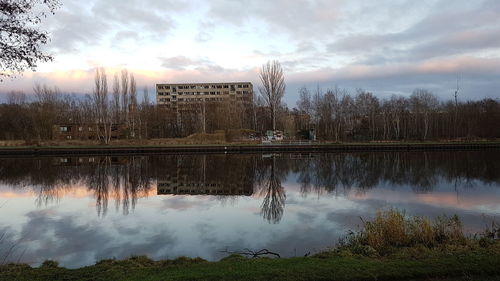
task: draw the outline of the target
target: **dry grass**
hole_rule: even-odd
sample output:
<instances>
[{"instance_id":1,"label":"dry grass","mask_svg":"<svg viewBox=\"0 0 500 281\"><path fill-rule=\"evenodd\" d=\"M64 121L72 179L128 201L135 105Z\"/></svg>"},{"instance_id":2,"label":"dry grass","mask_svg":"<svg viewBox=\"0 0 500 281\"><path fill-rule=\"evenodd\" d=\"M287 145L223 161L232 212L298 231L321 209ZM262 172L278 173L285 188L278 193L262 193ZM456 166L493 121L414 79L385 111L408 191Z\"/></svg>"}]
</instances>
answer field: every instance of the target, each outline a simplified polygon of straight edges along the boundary
<instances>
[{"instance_id":1,"label":"dry grass","mask_svg":"<svg viewBox=\"0 0 500 281\"><path fill-rule=\"evenodd\" d=\"M19 146L23 146L27 145L25 141L23 140L0 140L0 147L4 147Z\"/></svg>"},{"instance_id":2,"label":"dry grass","mask_svg":"<svg viewBox=\"0 0 500 281\"><path fill-rule=\"evenodd\" d=\"M465 245L469 239L464 235L461 220L456 216L441 216L432 221L430 219L421 217L409 217L403 212L393 209L385 211L377 211L375 218L371 221L363 221L363 228L357 232L351 232L348 236L341 240L340 248L346 248L377 253L382 255L390 252L395 248L419 246L430 247L428 248L446 245Z\"/></svg>"}]
</instances>

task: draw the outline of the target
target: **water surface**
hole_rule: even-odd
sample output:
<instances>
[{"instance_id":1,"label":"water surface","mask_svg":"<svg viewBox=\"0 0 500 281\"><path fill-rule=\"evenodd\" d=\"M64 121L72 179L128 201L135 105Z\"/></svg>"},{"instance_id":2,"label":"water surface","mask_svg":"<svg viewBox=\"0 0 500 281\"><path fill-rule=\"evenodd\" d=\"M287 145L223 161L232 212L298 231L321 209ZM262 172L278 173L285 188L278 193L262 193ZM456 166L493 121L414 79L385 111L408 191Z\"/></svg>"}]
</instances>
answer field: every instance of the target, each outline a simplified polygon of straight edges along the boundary
<instances>
[{"instance_id":1,"label":"water surface","mask_svg":"<svg viewBox=\"0 0 500 281\"><path fill-rule=\"evenodd\" d=\"M0 262L19 261L37 265L47 259L57 260L65 267L77 267L92 264L104 258L126 258L132 255L146 255L158 259L188 256L216 260L226 255L223 250L259 249L266 248L285 256L298 256L319 251L335 244L338 238L361 223L360 218L372 218L376 210L393 207L405 210L408 214L432 217L457 214L462 218L466 231L472 233L479 231L487 223L500 216L500 151L455 151L451 152L388 152L366 153L174 155L110 157L60 157L0 159Z\"/></svg>"}]
</instances>

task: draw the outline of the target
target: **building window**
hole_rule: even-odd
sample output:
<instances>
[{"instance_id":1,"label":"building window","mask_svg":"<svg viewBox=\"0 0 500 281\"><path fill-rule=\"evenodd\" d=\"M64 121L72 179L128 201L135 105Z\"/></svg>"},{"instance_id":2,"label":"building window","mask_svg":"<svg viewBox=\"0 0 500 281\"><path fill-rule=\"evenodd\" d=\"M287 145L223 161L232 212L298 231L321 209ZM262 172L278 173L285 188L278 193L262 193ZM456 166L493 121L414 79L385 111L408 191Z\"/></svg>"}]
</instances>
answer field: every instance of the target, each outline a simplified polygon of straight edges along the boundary
<instances>
[{"instance_id":1,"label":"building window","mask_svg":"<svg viewBox=\"0 0 500 281\"><path fill-rule=\"evenodd\" d=\"M82 132L83 131L83 127L81 126L79 126L78 129L79 132Z\"/></svg>"},{"instance_id":2,"label":"building window","mask_svg":"<svg viewBox=\"0 0 500 281\"><path fill-rule=\"evenodd\" d=\"M70 132L71 131L69 127L65 126L61 126L60 129L61 132Z\"/></svg>"}]
</instances>

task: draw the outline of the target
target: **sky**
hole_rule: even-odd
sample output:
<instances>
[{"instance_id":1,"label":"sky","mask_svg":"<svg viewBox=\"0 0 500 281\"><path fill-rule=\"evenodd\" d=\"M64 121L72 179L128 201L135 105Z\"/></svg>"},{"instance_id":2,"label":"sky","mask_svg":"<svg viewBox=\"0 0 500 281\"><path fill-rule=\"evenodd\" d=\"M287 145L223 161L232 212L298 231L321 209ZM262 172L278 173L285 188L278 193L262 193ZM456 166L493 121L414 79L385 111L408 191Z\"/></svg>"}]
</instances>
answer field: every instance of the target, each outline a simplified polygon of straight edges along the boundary
<instances>
[{"instance_id":1,"label":"sky","mask_svg":"<svg viewBox=\"0 0 500 281\"><path fill-rule=\"evenodd\" d=\"M372 92L380 98L387 98L394 94L409 96L415 88L426 88L443 100L451 99L459 81L461 100L489 98L500 98L500 1L496 0L381 0L377 1L345 0L201 0L61 0L63 6L41 23L40 28L49 32L51 40L43 49L54 56L53 62L40 63L36 72L27 71L20 76L0 82L0 94L15 90L30 93L35 83L57 86L65 93L91 93L95 67L106 67L110 80L114 73L124 68L135 74L139 88L148 87L152 96L156 83L239 81L251 81L258 92L260 66L270 60L277 60L283 65L287 87L284 102L294 108L300 87L315 89L318 85L324 89L336 86L349 89L353 94L358 87Z\"/></svg>"}]
</instances>

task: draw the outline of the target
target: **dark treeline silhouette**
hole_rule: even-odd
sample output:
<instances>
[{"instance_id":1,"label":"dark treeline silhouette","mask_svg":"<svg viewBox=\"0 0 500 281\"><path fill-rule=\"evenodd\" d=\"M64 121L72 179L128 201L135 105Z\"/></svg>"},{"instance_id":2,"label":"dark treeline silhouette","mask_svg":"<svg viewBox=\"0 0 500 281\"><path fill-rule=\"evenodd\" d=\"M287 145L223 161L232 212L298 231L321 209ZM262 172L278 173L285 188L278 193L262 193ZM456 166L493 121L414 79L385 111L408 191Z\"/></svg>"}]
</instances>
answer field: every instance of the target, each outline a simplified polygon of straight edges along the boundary
<instances>
[{"instance_id":1,"label":"dark treeline silhouette","mask_svg":"<svg viewBox=\"0 0 500 281\"><path fill-rule=\"evenodd\" d=\"M490 98L477 101L463 101L453 100L441 101L432 93L425 89L417 89L408 97L395 95L387 99L380 99L370 92L360 89L353 96L346 90L338 87L324 91L318 87L314 92L304 87L300 91L300 97L297 103L297 111L310 117L310 126L316 128L318 137L324 139L340 141L401 140L426 140L496 138L500 137L500 105L499 101Z\"/></svg>"},{"instance_id":2,"label":"dark treeline silhouette","mask_svg":"<svg viewBox=\"0 0 500 281\"><path fill-rule=\"evenodd\" d=\"M500 185L500 175L496 172L500 169L499 152L493 151L470 151L461 153L443 152L402 152L262 155L258 154L244 155L174 155L115 157L29 158L1 159L0 164L0 183L16 189L29 189L38 195L37 204L43 205L62 197L76 186L83 186L95 197L98 215L106 215L110 199L115 202L115 208L126 214L135 207L138 198L153 195L216 195L222 202L238 196L255 196L262 198L261 213L262 217L271 223L278 223L283 216L286 198L286 189L282 184L290 173L295 173L303 194L340 193L351 191L362 192L378 186L409 186L416 192L430 192L440 183L447 183L458 188L473 187L478 181L488 184Z\"/></svg>"},{"instance_id":3,"label":"dark treeline silhouette","mask_svg":"<svg viewBox=\"0 0 500 281\"><path fill-rule=\"evenodd\" d=\"M274 105L271 115L269 103L256 95L251 104L224 102L193 104L191 110L178 111L149 102L148 88L143 88L142 101L138 96L134 75L125 70L115 74L109 90L105 69L97 69L93 93L83 96L64 94L57 88L39 84L34 87L34 96L30 98L25 94L13 92L8 95L6 103L0 105L0 140L24 140L29 143L58 139L59 125L72 125L74 130L91 130L92 133L76 132L75 139L98 140L103 143L109 143L112 138L144 139L184 137L194 133L225 131L227 136L231 130L248 129L263 132L275 126L291 138L301 138L309 129L315 129L318 139L338 141L431 140L460 140L491 139L500 138L500 102L491 98L476 101L440 100L432 93L424 89L417 89L408 97L395 95L387 99L380 99L370 92L360 89L353 95L347 90L338 87L324 91L318 87L314 92L302 87L296 108L290 109L284 104ZM117 138L116 131L120 132Z\"/></svg>"}]
</instances>

